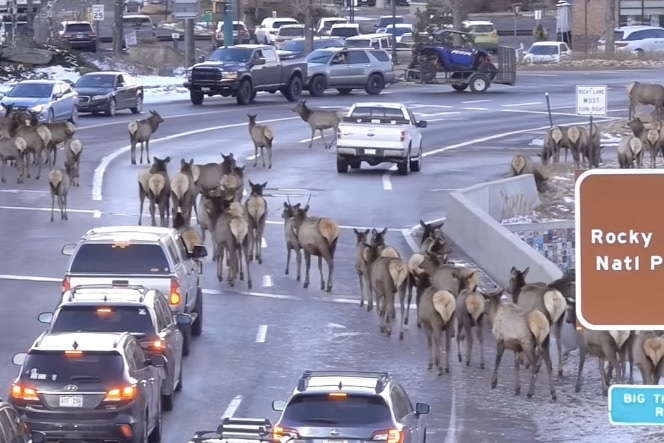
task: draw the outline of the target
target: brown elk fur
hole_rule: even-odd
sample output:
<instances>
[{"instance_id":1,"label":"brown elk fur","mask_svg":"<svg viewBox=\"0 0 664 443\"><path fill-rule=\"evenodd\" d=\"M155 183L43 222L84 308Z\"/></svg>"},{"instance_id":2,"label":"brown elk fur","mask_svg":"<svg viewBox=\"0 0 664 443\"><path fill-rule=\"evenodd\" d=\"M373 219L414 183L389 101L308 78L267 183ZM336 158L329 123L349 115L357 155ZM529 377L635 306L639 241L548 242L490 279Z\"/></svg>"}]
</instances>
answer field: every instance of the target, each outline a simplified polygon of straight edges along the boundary
<instances>
[{"instance_id":1,"label":"brown elk fur","mask_svg":"<svg viewBox=\"0 0 664 443\"><path fill-rule=\"evenodd\" d=\"M483 327L485 312L485 302L483 297L476 292L464 289L457 296L456 314L457 324L457 343L458 361L462 363L461 346L461 341L466 340L466 366L470 366L473 346L473 328L480 347L480 368L485 369L484 347L483 338L484 338Z\"/></svg>"},{"instance_id":2,"label":"brown elk fur","mask_svg":"<svg viewBox=\"0 0 664 443\"><path fill-rule=\"evenodd\" d=\"M149 110L150 116L145 119L131 121L128 125L128 130L130 138L131 164L136 165L136 148L138 143L140 143L141 149L140 163L143 164L143 152L145 148L147 163L150 163L149 144L152 134L156 132L160 124L164 122L164 120L157 111Z\"/></svg>"},{"instance_id":3,"label":"brown elk fur","mask_svg":"<svg viewBox=\"0 0 664 443\"><path fill-rule=\"evenodd\" d=\"M653 332L647 331L641 333L638 337L635 344L635 361L642 375L644 385L658 385L664 368L664 338Z\"/></svg>"},{"instance_id":4,"label":"brown elk fur","mask_svg":"<svg viewBox=\"0 0 664 443\"><path fill-rule=\"evenodd\" d=\"M370 232L370 228L364 231L360 231L354 228L353 230L356 236L355 257L355 268L359 279L360 295L360 307L364 307L365 297L365 291L364 284L368 277L368 268L367 263L365 260L365 250L368 246L368 240ZM370 293L368 296L373 297Z\"/></svg>"},{"instance_id":5,"label":"brown elk fur","mask_svg":"<svg viewBox=\"0 0 664 443\"><path fill-rule=\"evenodd\" d=\"M151 204L149 208L151 216L152 226L156 226L155 210L157 206L159 209L161 227L168 227L170 202L170 184L167 169L167 165L170 161L170 156L163 159L159 159L153 156L154 164L150 170L151 174L148 180L148 190L147 195ZM141 188L139 183L139 194Z\"/></svg>"},{"instance_id":6,"label":"brown elk fur","mask_svg":"<svg viewBox=\"0 0 664 443\"><path fill-rule=\"evenodd\" d=\"M255 255L259 264L262 264L262 243L266 222L268 209L266 200L263 196L263 192L268 183L258 184L252 183L249 179L249 184L251 191L249 197L245 203L245 209L250 230L252 234L253 243L250 252L250 258L252 261Z\"/></svg>"},{"instance_id":7,"label":"brown elk fur","mask_svg":"<svg viewBox=\"0 0 664 443\"><path fill-rule=\"evenodd\" d=\"M247 285L248 289L252 289L252 281L250 267L251 255L251 248L253 241L243 206L238 202L231 202L228 211L231 217L229 223L231 231L236 240L238 261L240 280L244 280L244 269L246 266L247 280ZM243 259L245 263L243 266Z\"/></svg>"},{"instance_id":8,"label":"brown elk fur","mask_svg":"<svg viewBox=\"0 0 664 443\"><path fill-rule=\"evenodd\" d=\"M64 169L54 169L49 172L48 180L49 182L49 187L52 199L51 222L54 222L54 208L56 200L60 210L61 220L68 220L67 207L67 199L71 181L70 177L71 165L67 162L65 162Z\"/></svg>"},{"instance_id":9,"label":"brown elk fur","mask_svg":"<svg viewBox=\"0 0 664 443\"><path fill-rule=\"evenodd\" d=\"M177 211L173 218L173 228L178 230L184 242L189 253L193 252L194 246L202 246L203 244L201 237L197 231L193 228L188 225L186 219L181 211Z\"/></svg>"},{"instance_id":10,"label":"brown elk fur","mask_svg":"<svg viewBox=\"0 0 664 443\"><path fill-rule=\"evenodd\" d=\"M284 202L283 207L282 217L284 220L284 230L287 254L285 273L287 276L289 273L289 269L291 256L291 252L295 250L296 258L297 272L296 281L301 281L301 247L299 241L297 232L295 228L294 219L296 212L300 207L300 203L293 205L288 202Z\"/></svg>"},{"instance_id":11,"label":"brown elk fur","mask_svg":"<svg viewBox=\"0 0 664 443\"><path fill-rule=\"evenodd\" d=\"M450 370L449 365L449 357L451 350L451 343L454 331L454 322L456 311L456 301L454 295L447 291L441 291L429 286L423 293L421 297L419 313L419 318L423 326L425 332L429 354L427 369L432 370L434 363L438 370L438 375L443 375L443 369L447 374ZM445 356L444 367L441 363L441 355L442 343L440 342L443 332L445 332Z\"/></svg>"},{"instance_id":12,"label":"brown elk fur","mask_svg":"<svg viewBox=\"0 0 664 443\"><path fill-rule=\"evenodd\" d=\"M192 170L194 160L192 159L188 162L181 158L181 165L180 170L170 181L171 197L174 213L182 212L187 221L187 225L191 222L192 209L197 212L196 202L197 190L194 181Z\"/></svg>"}]
</instances>

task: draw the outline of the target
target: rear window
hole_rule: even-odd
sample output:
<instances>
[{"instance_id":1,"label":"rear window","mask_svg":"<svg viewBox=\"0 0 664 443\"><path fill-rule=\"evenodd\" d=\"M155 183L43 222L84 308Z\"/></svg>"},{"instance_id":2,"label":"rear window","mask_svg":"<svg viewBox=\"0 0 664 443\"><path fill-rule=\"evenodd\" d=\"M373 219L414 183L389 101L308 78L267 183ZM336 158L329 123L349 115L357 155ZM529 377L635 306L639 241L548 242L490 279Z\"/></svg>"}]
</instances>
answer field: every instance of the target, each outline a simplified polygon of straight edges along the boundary
<instances>
[{"instance_id":1,"label":"rear window","mask_svg":"<svg viewBox=\"0 0 664 443\"><path fill-rule=\"evenodd\" d=\"M323 26L322 29L327 30L331 29L331 27L335 24L343 23L347 23L347 20L331 20L323 22Z\"/></svg>"},{"instance_id":2,"label":"rear window","mask_svg":"<svg viewBox=\"0 0 664 443\"><path fill-rule=\"evenodd\" d=\"M318 425L358 427L384 424L389 426L392 420L390 410L382 398L378 396L369 396L349 395L345 397L331 397L327 394L309 394L295 396L286 407L281 421L292 425L296 423L314 426Z\"/></svg>"},{"instance_id":3,"label":"rear window","mask_svg":"<svg viewBox=\"0 0 664 443\"><path fill-rule=\"evenodd\" d=\"M621 41L623 41L624 35L624 33L625 32L616 30L615 32L614 30L614 42ZM600 39L601 40L606 41L607 34L605 32Z\"/></svg>"},{"instance_id":4,"label":"rear window","mask_svg":"<svg viewBox=\"0 0 664 443\"><path fill-rule=\"evenodd\" d=\"M116 332L149 333L155 332L151 316L147 309L139 306L113 307L85 306L64 306L59 311L52 324L51 328L53 333L68 332Z\"/></svg>"},{"instance_id":5,"label":"rear window","mask_svg":"<svg viewBox=\"0 0 664 443\"><path fill-rule=\"evenodd\" d=\"M74 257L70 269L71 273L96 274L131 275L149 274L154 275L170 274L170 266L167 258L161 246L153 244L105 243L89 243L81 246Z\"/></svg>"},{"instance_id":6,"label":"rear window","mask_svg":"<svg viewBox=\"0 0 664 443\"><path fill-rule=\"evenodd\" d=\"M390 60L388 54L384 51L371 51L371 54L378 60L382 62L389 62Z\"/></svg>"},{"instance_id":7,"label":"rear window","mask_svg":"<svg viewBox=\"0 0 664 443\"><path fill-rule=\"evenodd\" d=\"M394 24L405 23L404 17L384 17L379 20L379 22L377 26L379 28L384 28L391 24Z\"/></svg>"},{"instance_id":8,"label":"rear window","mask_svg":"<svg viewBox=\"0 0 664 443\"><path fill-rule=\"evenodd\" d=\"M346 40L345 45L350 48L370 48L371 46L371 39L354 39L352 40Z\"/></svg>"},{"instance_id":9,"label":"rear window","mask_svg":"<svg viewBox=\"0 0 664 443\"><path fill-rule=\"evenodd\" d=\"M478 33L490 33L494 31L494 26L492 25L471 25L469 28L471 32Z\"/></svg>"},{"instance_id":10,"label":"rear window","mask_svg":"<svg viewBox=\"0 0 664 443\"><path fill-rule=\"evenodd\" d=\"M123 18L123 25L129 27L134 27L138 28L143 27L152 27L152 23L150 19L146 17L141 17L139 18Z\"/></svg>"},{"instance_id":11,"label":"rear window","mask_svg":"<svg viewBox=\"0 0 664 443\"><path fill-rule=\"evenodd\" d=\"M26 379L37 380L41 382L58 384L74 382L82 388L84 383L94 383L116 381L122 378L124 365L122 357L116 352L85 352L80 355L68 357L63 351L56 352L32 351L27 356L22 369L21 378Z\"/></svg>"},{"instance_id":12,"label":"rear window","mask_svg":"<svg viewBox=\"0 0 664 443\"><path fill-rule=\"evenodd\" d=\"M289 21L277 21L273 22L272 27L274 29L279 29L281 26L286 25L297 24L297 23L291 20Z\"/></svg>"},{"instance_id":13,"label":"rear window","mask_svg":"<svg viewBox=\"0 0 664 443\"><path fill-rule=\"evenodd\" d=\"M283 27L279 29L279 36L295 37L299 37L304 35L304 28L300 27Z\"/></svg>"},{"instance_id":14,"label":"rear window","mask_svg":"<svg viewBox=\"0 0 664 443\"><path fill-rule=\"evenodd\" d=\"M408 123L400 109L379 107L371 107L363 106L363 107L355 107L349 118L350 120L358 122L392 123L393 122L402 124L404 123Z\"/></svg>"},{"instance_id":15,"label":"rear window","mask_svg":"<svg viewBox=\"0 0 664 443\"><path fill-rule=\"evenodd\" d=\"M345 38L359 35L359 32L357 28L353 27L336 27L335 29L334 27L330 33L330 36L336 36Z\"/></svg>"},{"instance_id":16,"label":"rear window","mask_svg":"<svg viewBox=\"0 0 664 443\"><path fill-rule=\"evenodd\" d=\"M84 23L80 23L82 24L67 24L65 28L65 32L79 33L92 32L92 28L90 24Z\"/></svg>"}]
</instances>

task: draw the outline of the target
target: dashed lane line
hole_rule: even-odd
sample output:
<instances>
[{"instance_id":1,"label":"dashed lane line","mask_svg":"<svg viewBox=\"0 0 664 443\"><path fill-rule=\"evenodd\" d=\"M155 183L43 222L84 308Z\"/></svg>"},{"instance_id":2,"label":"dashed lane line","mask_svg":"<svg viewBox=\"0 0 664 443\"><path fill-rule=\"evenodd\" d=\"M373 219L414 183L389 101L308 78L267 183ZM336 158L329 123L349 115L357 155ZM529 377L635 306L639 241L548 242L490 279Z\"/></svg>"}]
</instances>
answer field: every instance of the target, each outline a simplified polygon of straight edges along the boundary
<instances>
[{"instance_id":1,"label":"dashed lane line","mask_svg":"<svg viewBox=\"0 0 664 443\"><path fill-rule=\"evenodd\" d=\"M529 102L525 103L507 104L501 105L503 107L515 107L528 106L539 105L544 104L541 102Z\"/></svg>"},{"instance_id":2,"label":"dashed lane line","mask_svg":"<svg viewBox=\"0 0 664 443\"><path fill-rule=\"evenodd\" d=\"M268 326L269 325L259 325L256 337L256 343L265 343L267 334Z\"/></svg>"},{"instance_id":3,"label":"dashed lane line","mask_svg":"<svg viewBox=\"0 0 664 443\"><path fill-rule=\"evenodd\" d=\"M225 418L232 418L236 412L242 402L243 397L241 396L243 395L236 395L231 401L228 406L225 410L221 417L222 422Z\"/></svg>"}]
</instances>

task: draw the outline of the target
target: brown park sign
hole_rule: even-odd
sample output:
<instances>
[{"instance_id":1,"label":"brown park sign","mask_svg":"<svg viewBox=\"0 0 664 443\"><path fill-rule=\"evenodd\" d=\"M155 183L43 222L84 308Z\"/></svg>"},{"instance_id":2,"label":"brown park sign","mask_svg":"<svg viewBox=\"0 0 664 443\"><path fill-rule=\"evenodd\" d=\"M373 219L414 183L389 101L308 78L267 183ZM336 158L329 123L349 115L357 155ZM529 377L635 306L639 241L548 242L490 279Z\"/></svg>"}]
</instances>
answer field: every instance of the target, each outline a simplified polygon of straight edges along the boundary
<instances>
[{"instance_id":1,"label":"brown park sign","mask_svg":"<svg viewBox=\"0 0 664 443\"><path fill-rule=\"evenodd\" d=\"M664 187L664 170L650 169L594 169L583 172L576 181L576 268L577 274L576 297L577 318L585 328L599 330L664 330L664 207L658 194Z\"/></svg>"}]
</instances>

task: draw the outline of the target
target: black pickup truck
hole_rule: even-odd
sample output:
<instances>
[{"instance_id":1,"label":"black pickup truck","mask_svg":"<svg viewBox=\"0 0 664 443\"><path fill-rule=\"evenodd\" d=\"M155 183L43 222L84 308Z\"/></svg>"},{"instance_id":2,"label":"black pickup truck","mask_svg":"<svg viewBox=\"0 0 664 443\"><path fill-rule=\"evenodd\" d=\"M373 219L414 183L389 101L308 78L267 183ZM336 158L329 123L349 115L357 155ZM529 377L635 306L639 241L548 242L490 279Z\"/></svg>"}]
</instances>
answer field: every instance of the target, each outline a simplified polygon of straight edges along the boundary
<instances>
[{"instance_id":1,"label":"black pickup truck","mask_svg":"<svg viewBox=\"0 0 664 443\"><path fill-rule=\"evenodd\" d=\"M211 97L218 94L224 97L235 96L239 105L246 105L253 101L257 92L262 91L273 93L279 91L291 102L299 100L303 87L303 81L307 75L307 63L301 59L295 60L281 61L274 47L266 45L238 45L216 49L206 61L195 65L187 71L187 81L183 84L190 92L190 98L193 105L202 105L205 95Z\"/></svg>"}]
</instances>

